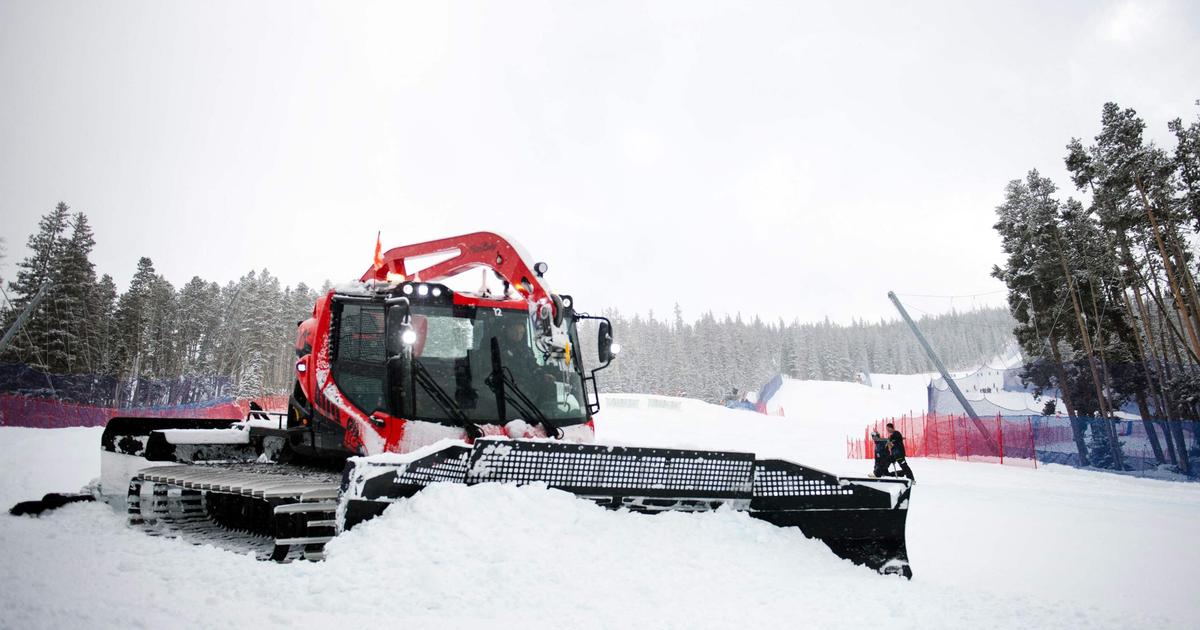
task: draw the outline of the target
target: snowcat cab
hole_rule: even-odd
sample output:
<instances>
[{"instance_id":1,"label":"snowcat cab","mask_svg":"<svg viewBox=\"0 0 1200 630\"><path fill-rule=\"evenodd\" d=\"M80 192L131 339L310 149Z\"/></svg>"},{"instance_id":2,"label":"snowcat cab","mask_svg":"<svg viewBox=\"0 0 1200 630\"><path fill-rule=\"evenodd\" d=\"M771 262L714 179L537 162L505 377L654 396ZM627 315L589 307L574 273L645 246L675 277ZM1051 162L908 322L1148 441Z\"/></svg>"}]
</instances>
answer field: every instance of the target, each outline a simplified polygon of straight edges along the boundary
<instances>
[{"instance_id":1,"label":"snowcat cab","mask_svg":"<svg viewBox=\"0 0 1200 630\"><path fill-rule=\"evenodd\" d=\"M594 375L585 372L575 321L590 316L574 313L570 297L559 298L561 316L549 325L562 329L565 342L558 348L538 338L548 337L544 324L531 317L525 299L501 300L454 292L440 283L404 282L336 291L320 301L311 328L316 329L314 350L297 363L298 378L289 415L293 451L313 457L344 457L349 454L406 453L444 439L470 439L490 435L518 438L552 437L585 443L593 439L591 417L598 409ZM607 336L609 328L605 319L600 330Z\"/></svg>"},{"instance_id":2,"label":"snowcat cab","mask_svg":"<svg viewBox=\"0 0 1200 630\"><path fill-rule=\"evenodd\" d=\"M334 459L385 452L407 453L445 439L471 440L483 436L522 438L550 437L588 443L594 438L591 416L599 410L595 374L611 360L611 327L607 319L575 312L571 297L550 293L544 279L544 262L529 269L509 241L490 233L479 233L388 250L357 283L339 287L316 302L313 317L300 325L296 382L289 411L290 447L299 455ZM504 287L495 295L485 283L478 292L456 292L438 281L478 267L493 271ZM599 366L586 373L575 324L582 319L599 319ZM439 255L451 257L410 276L405 272L409 260Z\"/></svg>"}]
</instances>

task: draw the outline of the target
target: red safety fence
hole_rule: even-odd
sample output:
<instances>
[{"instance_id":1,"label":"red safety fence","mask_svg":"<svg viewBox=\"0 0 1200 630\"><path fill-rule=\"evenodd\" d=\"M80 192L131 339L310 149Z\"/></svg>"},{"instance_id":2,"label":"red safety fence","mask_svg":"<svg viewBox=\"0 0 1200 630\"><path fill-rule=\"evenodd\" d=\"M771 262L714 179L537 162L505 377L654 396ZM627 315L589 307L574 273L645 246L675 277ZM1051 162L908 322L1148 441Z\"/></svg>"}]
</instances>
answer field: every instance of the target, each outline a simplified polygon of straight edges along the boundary
<instances>
[{"instance_id":1,"label":"red safety fence","mask_svg":"<svg viewBox=\"0 0 1200 630\"><path fill-rule=\"evenodd\" d=\"M0 426L10 426L40 428L87 427L104 426L112 417L214 418L244 418L249 410L250 400L227 400L168 407L117 408L64 402L53 399L6 394L0 394ZM259 397L252 399L267 411L286 411L288 395Z\"/></svg>"},{"instance_id":2,"label":"red safety fence","mask_svg":"<svg viewBox=\"0 0 1200 630\"><path fill-rule=\"evenodd\" d=\"M906 456L947 459L1036 467L1037 462L1034 426L1031 418L1006 418L998 416L977 421L965 416L923 414L919 416L905 416L880 420L864 430L863 438L847 438L847 457L853 459L874 459L874 443L871 437L872 430L887 439L886 425L891 422L903 436ZM1038 439L1053 439L1043 428L1038 434ZM1072 440L1070 430L1067 426L1065 440ZM1057 433L1060 427L1054 427L1052 432Z\"/></svg>"}]
</instances>

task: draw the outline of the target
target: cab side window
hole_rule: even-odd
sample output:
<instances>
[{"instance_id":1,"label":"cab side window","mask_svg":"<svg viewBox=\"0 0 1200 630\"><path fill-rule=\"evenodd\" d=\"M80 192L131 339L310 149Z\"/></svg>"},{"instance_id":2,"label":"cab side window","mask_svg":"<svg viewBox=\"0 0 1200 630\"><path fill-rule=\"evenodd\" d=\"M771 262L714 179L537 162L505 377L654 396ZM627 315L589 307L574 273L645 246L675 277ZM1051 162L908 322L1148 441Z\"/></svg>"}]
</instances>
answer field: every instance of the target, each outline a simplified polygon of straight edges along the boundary
<instances>
[{"instance_id":1,"label":"cab side window","mask_svg":"<svg viewBox=\"0 0 1200 630\"><path fill-rule=\"evenodd\" d=\"M339 388L354 406L364 411L387 410L386 397L386 360L384 314L382 306L373 306L354 304L343 304L339 315L335 312L336 351L333 362L333 377Z\"/></svg>"}]
</instances>

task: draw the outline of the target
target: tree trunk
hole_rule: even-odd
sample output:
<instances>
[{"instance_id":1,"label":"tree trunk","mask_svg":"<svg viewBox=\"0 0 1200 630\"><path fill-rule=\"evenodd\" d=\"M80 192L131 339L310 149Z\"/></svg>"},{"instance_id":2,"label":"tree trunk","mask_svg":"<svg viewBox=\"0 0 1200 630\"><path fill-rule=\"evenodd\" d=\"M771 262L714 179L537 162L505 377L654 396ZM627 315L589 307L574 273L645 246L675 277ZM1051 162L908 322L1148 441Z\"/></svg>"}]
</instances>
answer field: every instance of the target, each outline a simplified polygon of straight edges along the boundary
<instances>
[{"instance_id":1,"label":"tree trunk","mask_svg":"<svg viewBox=\"0 0 1200 630\"><path fill-rule=\"evenodd\" d=\"M1136 320L1140 321L1142 330L1146 340L1144 345L1139 341L1139 351L1142 355L1148 384L1154 400L1167 448L1166 463L1177 464L1175 441L1169 426L1170 405L1165 385L1164 371L1166 360L1165 339L1162 339L1163 347L1163 355L1160 361L1155 337L1148 309L1142 299L1140 287L1130 282L1137 310ZM1119 240L1126 269L1132 271L1140 277L1124 234L1119 234ZM1149 437L1157 459L1162 463L1162 450L1158 443L1156 432L1151 422L1145 422L1150 416L1143 415L1148 437ZM1127 310L1132 310L1127 297L1123 292ZM1146 283L1146 290L1153 295L1151 287ZM1121 275L1123 283L1126 278Z\"/></svg>"},{"instance_id":2,"label":"tree trunk","mask_svg":"<svg viewBox=\"0 0 1200 630\"><path fill-rule=\"evenodd\" d=\"M1181 420L1177 420L1169 423L1177 445L1179 468L1182 473L1187 475L1191 475L1191 469L1186 442Z\"/></svg>"},{"instance_id":3,"label":"tree trunk","mask_svg":"<svg viewBox=\"0 0 1200 630\"><path fill-rule=\"evenodd\" d=\"M1144 428L1151 445L1152 450L1158 464L1162 464L1166 463L1164 457L1162 448L1152 422L1149 408L1146 397L1144 392L1140 391L1135 394L1141 416Z\"/></svg>"},{"instance_id":4,"label":"tree trunk","mask_svg":"<svg viewBox=\"0 0 1200 630\"><path fill-rule=\"evenodd\" d=\"M1181 327L1184 328L1191 343L1191 348L1194 356L1200 356L1200 340L1189 315L1187 305L1181 293L1178 281L1172 268L1171 260L1167 253L1159 228L1152 209L1140 180L1135 177L1135 182L1142 199L1145 210L1163 263L1165 274L1176 303L1176 307L1181 321Z\"/></svg>"},{"instance_id":5,"label":"tree trunk","mask_svg":"<svg viewBox=\"0 0 1200 630\"><path fill-rule=\"evenodd\" d=\"M1145 344L1139 343L1139 350L1142 356L1148 384L1155 402L1159 417L1167 418L1166 394L1155 343L1155 339L1151 325L1149 314L1142 300L1139 287L1132 287L1138 312L1136 320L1141 322L1142 332L1145 336ZM1126 297L1127 309L1129 306Z\"/></svg>"},{"instance_id":6,"label":"tree trunk","mask_svg":"<svg viewBox=\"0 0 1200 630\"><path fill-rule=\"evenodd\" d=\"M1182 277L1181 282L1190 307L1194 323L1200 329L1200 301L1198 301L1197 289L1189 266L1174 229L1170 229L1167 233L1172 247L1175 260L1175 265Z\"/></svg>"},{"instance_id":7,"label":"tree trunk","mask_svg":"<svg viewBox=\"0 0 1200 630\"><path fill-rule=\"evenodd\" d=\"M1069 385L1059 349L1057 340L1051 331L1049 343L1059 383L1061 397L1067 410L1073 434L1080 460L1080 465L1085 467L1090 465L1087 449L1082 427L1069 392Z\"/></svg>"},{"instance_id":8,"label":"tree trunk","mask_svg":"<svg viewBox=\"0 0 1200 630\"><path fill-rule=\"evenodd\" d=\"M1111 421L1111 414L1108 410L1098 370L1089 335L1084 322L1078 296L1075 291L1073 279L1066 263L1062 242L1055 227L1054 233L1059 250L1058 252L1068 291L1070 294L1081 337L1087 356L1100 412L1106 428L1116 470L1123 470L1124 466L1115 429Z\"/></svg>"},{"instance_id":9,"label":"tree trunk","mask_svg":"<svg viewBox=\"0 0 1200 630\"><path fill-rule=\"evenodd\" d=\"M1159 422L1163 431L1167 448L1167 455L1168 463L1174 465L1178 465L1173 437L1170 430L1169 421L1166 419L1161 419Z\"/></svg>"},{"instance_id":10,"label":"tree trunk","mask_svg":"<svg viewBox=\"0 0 1200 630\"><path fill-rule=\"evenodd\" d=\"M1183 366L1182 359L1178 355L1178 345L1182 346L1194 363L1200 363L1200 357L1194 351L1169 317L1171 311L1165 305L1161 296L1155 291L1151 291L1150 295L1159 308L1162 315L1159 319L1171 332L1179 342L1179 344L1171 344L1171 348L1175 350L1177 364ZM1164 359L1168 356L1164 352ZM1157 286L1157 279L1154 284Z\"/></svg>"}]
</instances>

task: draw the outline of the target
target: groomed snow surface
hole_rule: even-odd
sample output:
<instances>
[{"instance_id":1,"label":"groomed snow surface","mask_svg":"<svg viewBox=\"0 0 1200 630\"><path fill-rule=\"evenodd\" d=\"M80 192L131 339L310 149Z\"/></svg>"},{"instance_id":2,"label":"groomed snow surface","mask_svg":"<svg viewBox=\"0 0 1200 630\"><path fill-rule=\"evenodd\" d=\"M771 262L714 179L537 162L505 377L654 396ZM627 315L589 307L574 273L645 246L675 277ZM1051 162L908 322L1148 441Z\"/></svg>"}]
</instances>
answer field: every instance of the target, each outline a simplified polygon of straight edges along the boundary
<instances>
[{"instance_id":1,"label":"groomed snow surface","mask_svg":"<svg viewBox=\"0 0 1200 630\"><path fill-rule=\"evenodd\" d=\"M641 515L611 512L546 487L435 486L329 544L326 562L273 565L205 546L151 537L125 526L124 516L101 504L74 504L40 518L0 516L0 628L404 627L409 628L733 628L1198 627L1200 599L1195 596L1195 572L1200 563L1195 534L1200 518L1200 485L1129 478L1052 466L1036 469L911 459L917 478L909 515L908 538L914 581L881 576L837 558L820 543L736 513ZM845 460L844 438L878 417L918 410L923 391L880 390L854 384L789 381L775 400L787 416L771 417L672 398L611 395L597 423L599 440L615 443L746 450L793 459L843 474L865 474L870 462ZM2 429L0 437L0 505L80 487L98 475L100 429Z\"/></svg>"}]
</instances>

